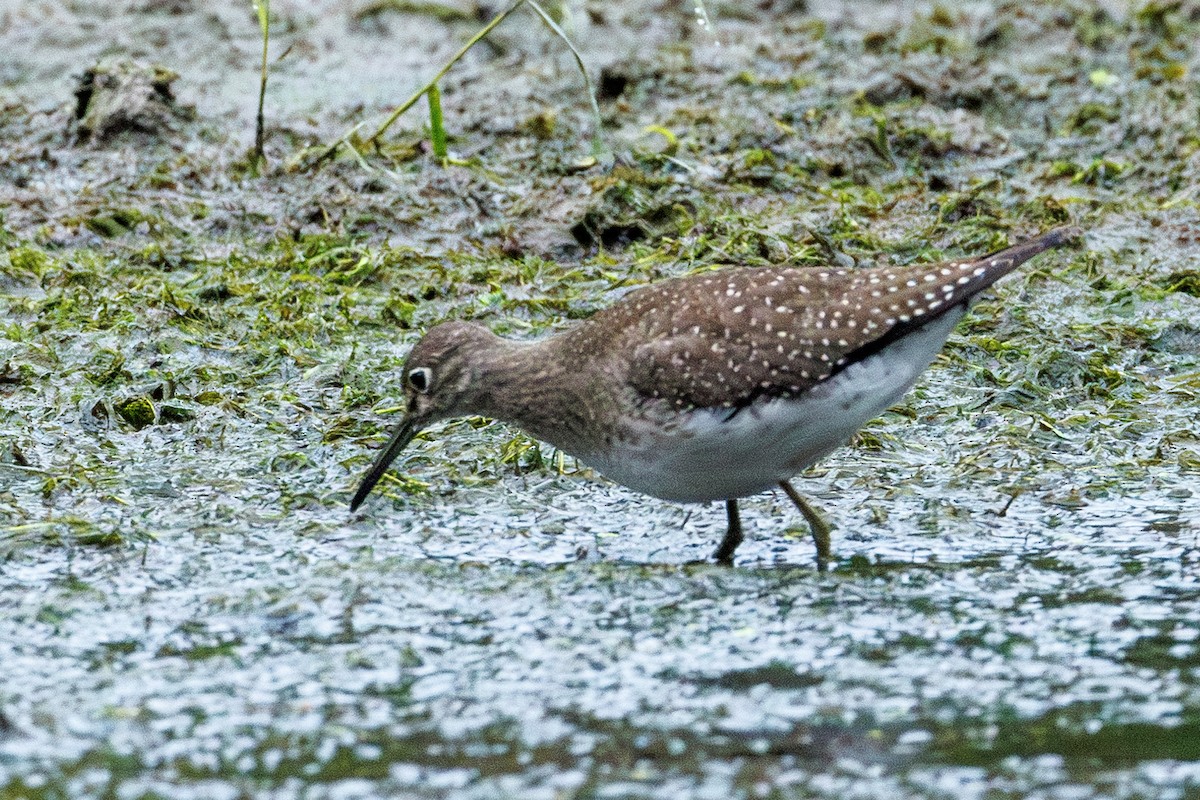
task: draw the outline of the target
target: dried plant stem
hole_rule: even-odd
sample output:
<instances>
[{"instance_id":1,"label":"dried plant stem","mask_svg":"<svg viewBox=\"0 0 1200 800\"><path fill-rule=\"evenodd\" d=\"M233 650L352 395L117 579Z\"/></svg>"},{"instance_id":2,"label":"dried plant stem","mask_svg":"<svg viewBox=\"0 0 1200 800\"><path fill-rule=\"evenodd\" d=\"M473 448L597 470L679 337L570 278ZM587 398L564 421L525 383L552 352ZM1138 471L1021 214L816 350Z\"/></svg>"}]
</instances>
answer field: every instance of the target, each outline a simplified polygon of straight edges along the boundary
<instances>
[{"instance_id":1,"label":"dried plant stem","mask_svg":"<svg viewBox=\"0 0 1200 800\"><path fill-rule=\"evenodd\" d=\"M269 0L254 0L254 5L262 34L262 47L260 85L256 117L256 125L255 142L251 168L252 174L257 175L261 166L265 163L264 144L264 110L265 96L268 78L269 13Z\"/></svg>"},{"instance_id":2,"label":"dried plant stem","mask_svg":"<svg viewBox=\"0 0 1200 800\"><path fill-rule=\"evenodd\" d=\"M534 0L524 0L533 9L552 32L561 39L571 52L582 75L594 117L595 129L593 133L593 155L599 157L605 150L601 134L602 120L593 85L580 53L566 34L553 18Z\"/></svg>"}]
</instances>

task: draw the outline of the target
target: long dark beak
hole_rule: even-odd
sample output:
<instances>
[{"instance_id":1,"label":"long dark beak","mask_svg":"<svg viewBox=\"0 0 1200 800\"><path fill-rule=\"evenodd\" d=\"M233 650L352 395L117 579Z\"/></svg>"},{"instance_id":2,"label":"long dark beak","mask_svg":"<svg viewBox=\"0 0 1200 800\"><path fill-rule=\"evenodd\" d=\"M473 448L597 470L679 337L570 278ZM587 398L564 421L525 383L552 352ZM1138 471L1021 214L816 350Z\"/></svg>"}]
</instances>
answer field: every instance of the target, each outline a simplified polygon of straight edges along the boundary
<instances>
[{"instance_id":1,"label":"long dark beak","mask_svg":"<svg viewBox=\"0 0 1200 800\"><path fill-rule=\"evenodd\" d=\"M399 454L412 440L419 431L411 416L407 416L401 422L386 446L382 449L372 465L361 481L350 504L350 509L353 513L362 503L385 473L390 465Z\"/></svg>"}]
</instances>

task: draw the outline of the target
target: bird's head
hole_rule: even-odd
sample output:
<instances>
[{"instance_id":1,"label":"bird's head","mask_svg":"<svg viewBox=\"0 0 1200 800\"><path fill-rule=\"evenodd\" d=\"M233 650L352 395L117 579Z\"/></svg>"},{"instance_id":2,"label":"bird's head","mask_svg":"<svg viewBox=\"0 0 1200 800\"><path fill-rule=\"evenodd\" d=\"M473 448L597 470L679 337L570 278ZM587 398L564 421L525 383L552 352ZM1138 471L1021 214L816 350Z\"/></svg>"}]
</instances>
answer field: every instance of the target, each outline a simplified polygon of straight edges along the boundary
<instances>
[{"instance_id":1,"label":"bird's head","mask_svg":"<svg viewBox=\"0 0 1200 800\"><path fill-rule=\"evenodd\" d=\"M394 460L419 432L438 420L479 412L478 384L481 360L479 354L500 340L481 325L455 321L440 324L430 329L411 351L403 366L402 375L406 412L394 433L363 478L351 502L352 512L358 508Z\"/></svg>"}]
</instances>

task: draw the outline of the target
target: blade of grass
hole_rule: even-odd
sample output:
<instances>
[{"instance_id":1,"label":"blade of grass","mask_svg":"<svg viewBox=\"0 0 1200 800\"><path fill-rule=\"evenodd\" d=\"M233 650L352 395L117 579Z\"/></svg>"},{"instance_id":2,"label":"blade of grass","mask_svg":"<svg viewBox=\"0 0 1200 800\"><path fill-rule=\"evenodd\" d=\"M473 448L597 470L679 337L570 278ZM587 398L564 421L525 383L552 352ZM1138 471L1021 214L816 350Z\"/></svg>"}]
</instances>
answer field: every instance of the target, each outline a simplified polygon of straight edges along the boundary
<instances>
[{"instance_id":1,"label":"blade of grass","mask_svg":"<svg viewBox=\"0 0 1200 800\"><path fill-rule=\"evenodd\" d=\"M484 38L527 0L516 0L511 5L498 14L473 36L439 71L433 78L393 111L380 127L363 142L364 147L374 145L382 134L402 115L425 95L472 47ZM334 157L339 149L346 143L353 132L352 130L332 144L304 169L315 169ZM363 124L359 123L355 129Z\"/></svg>"},{"instance_id":2,"label":"blade of grass","mask_svg":"<svg viewBox=\"0 0 1200 800\"><path fill-rule=\"evenodd\" d=\"M428 101L430 119L431 141L435 157L444 165L448 158L447 135L444 127L439 88L435 82L429 89L426 94Z\"/></svg>"},{"instance_id":3,"label":"blade of grass","mask_svg":"<svg viewBox=\"0 0 1200 800\"><path fill-rule=\"evenodd\" d=\"M484 38L504 20L526 2L526 0L518 0L498 14L486 25L475 34L463 46L439 71L432 79L404 103L395 109L385 122L372 134L364 141L364 145L373 145L394 122L444 77L447 72L475 45Z\"/></svg>"},{"instance_id":4,"label":"blade of grass","mask_svg":"<svg viewBox=\"0 0 1200 800\"><path fill-rule=\"evenodd\" d=\"M533 0L516 0L495 16L457 51L430 80L393 111L385 121L368 137L362 143L363 147L378 146L378 140L398 118L430 92L459 60L474 46L482 40L503 21L520 7L528 3L549 28L564 42L571 51L584 80L595 121L595 131L593 137L593 153L597 157L607 154L602 135L602 121L593 85L579 52L564 31L542 7ZM304 169L315 169L334 157L339 149L348 143L351 131L323 150L321 155L307 165Z\"/></svg>"},{"instance_id":5,"label":"blade of grass","mask_svg":"<svg viewBox=\"0 0 1200 800\"><path fill-rule=\"evenodd\" d=\"M262 35L262 48L260 86L257 108L255 142L250 174L257 177L261 165L265 162L264 147L264 106L268 75L269 15L269 0L253 0L253 4L256 11Z\"/></svg>"},{"instance_id":6,"label":"blade of grass","mask_svg":"<svg viewBox=\"0 0 1200 800\"><path fill-rule=\"evenodd\" d=\"M592 143L593 155L598 158L606 152L602 136L602 120L593 85L580 53L565 32L558 24L542 7L536 0L525 0L551 31L562 40L571 52L582 75L592 109L595 126Z\"/></svg>"}]
</instances>

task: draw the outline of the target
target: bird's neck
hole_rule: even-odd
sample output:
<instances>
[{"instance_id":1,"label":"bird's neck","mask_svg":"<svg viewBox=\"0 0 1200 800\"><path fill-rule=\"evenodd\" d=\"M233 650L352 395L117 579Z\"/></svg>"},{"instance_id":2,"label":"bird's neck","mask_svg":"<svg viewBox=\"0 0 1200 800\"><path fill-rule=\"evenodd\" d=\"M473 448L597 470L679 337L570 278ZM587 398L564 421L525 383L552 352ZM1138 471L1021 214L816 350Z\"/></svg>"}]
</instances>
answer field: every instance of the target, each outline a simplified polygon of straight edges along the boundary
<instances>
[{"instance_id":1,"label":"bird's neck","mask_svg":"<svg viewBox=\"0 0 1200 800\"><path fill-rule=\"evenodd\" d=\"M532 342L519 342L497 338L490 342L486 352L480 353L476 366L475 412L513 424L529 434L577 456L593 447L587 433L596 431L596 421L610 405L586 365L577 365L561 351L564 343L560 336Z\"/></svg>"}]
</instances>

